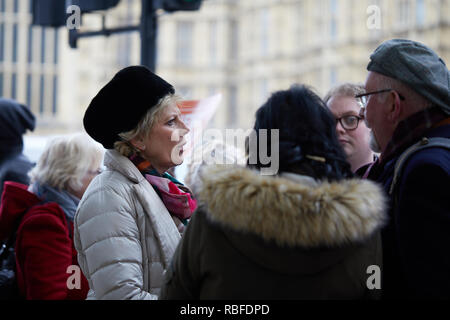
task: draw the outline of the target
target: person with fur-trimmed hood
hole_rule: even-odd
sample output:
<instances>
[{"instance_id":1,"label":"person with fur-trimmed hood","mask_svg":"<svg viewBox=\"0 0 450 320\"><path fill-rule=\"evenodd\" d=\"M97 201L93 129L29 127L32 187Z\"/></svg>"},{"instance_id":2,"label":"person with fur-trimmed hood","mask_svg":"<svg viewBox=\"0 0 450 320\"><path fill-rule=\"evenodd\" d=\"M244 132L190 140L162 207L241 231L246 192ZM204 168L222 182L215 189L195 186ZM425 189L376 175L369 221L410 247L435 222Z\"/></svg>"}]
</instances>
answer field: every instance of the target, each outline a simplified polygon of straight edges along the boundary
<instances>
[{"instance_id":1,"label":"person with fur-trimmed hood","mask_svg":"<svg viewBox=\"0 0 450 320\"><path fill-rule=\"evenodd\" d=\"M255 125L256 139L247 142L248 167L216 165L203 167L200 171L201 183L197 194L199 206L192 218L175 253L166 275L160 298L165 299L355 299L378 298L381 292L376 273L382 270L381 244L379 231L385 221L385 201L381 188L372 182L354 178L336 136L334 119L321 99L310 89L304 86L295 85L288 90L275 92L257 112ZM264 155L271 155L272 161L277 155L277 142L279 159L277 175L267 175L268 165ZM279 140L271 142L271 133L266 139L261 139L262 129L278 129ZM258 152L266 148L267 152Z\"/></svg>"}]
</instances>

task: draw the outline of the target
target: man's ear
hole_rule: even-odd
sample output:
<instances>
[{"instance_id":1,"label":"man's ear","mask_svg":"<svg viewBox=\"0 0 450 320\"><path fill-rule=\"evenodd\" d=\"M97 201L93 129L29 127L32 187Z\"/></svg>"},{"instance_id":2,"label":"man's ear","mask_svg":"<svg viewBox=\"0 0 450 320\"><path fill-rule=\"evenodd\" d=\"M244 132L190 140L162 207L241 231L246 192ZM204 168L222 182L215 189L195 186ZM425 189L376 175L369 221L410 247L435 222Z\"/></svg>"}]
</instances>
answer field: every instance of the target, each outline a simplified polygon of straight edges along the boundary
<instances>
[{"instance_id":1,"label":"man's ear","mask_svg":"<svg viewBox=\"0 0 450 320\"><path fill-rule=\"evenodd\" d=\"M402 111L403 106L401 102L400 98L397 92L391 90L389 100L390 107L388 116L388 120L396 124L401 121Z\"/></svg>"}]
</instances>

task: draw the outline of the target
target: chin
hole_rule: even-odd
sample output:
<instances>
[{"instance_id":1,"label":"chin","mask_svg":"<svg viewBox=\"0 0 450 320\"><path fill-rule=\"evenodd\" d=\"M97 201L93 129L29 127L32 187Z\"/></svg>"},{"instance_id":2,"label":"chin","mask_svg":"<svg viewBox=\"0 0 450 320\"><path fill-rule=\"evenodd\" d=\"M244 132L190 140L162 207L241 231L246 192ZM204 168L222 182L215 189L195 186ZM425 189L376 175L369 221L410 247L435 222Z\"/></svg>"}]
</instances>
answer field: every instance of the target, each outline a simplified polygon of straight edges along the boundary
<instances>
[{"instance_id":1,"label":"chin","mask_svg":"<svg viewBox=\"0 0 450 320\"><path fill-rule=\"evenodd\" d=\"M354 152L354 150L348 146L344 146L343 149L345 154L347 158L351 156Z\"/></svg>"},{"instance_id":2,"label":"chin","mask_svg":"<svg viewBox=\"0 0 450 320\"><path fill-rule=\"evenodd\" d=\"M184 161L184 157L182 157L180 156L178 160L177 158L177 162L173 162L170 164L170 168L172 168L182 164Z\"/></svg>"}]
</instances>

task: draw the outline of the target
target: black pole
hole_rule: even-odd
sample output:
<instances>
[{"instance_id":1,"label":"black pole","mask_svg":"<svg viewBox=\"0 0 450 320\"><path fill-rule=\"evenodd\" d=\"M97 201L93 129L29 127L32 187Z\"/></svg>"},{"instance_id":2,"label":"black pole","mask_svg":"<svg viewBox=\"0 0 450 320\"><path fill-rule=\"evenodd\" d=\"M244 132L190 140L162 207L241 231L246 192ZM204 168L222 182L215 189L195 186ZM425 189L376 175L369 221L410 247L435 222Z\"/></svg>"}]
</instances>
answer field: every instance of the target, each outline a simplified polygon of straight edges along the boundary
<instances>
[{"instance_id":1,"label":"black pole","mask_svg":"<svg viewBox=\"0 0 450 320\"><path fill-rule=\"evenodd\" d=\"M154 3L154 0L141 0L142 5L141 22L140 37L141 35L141 64L147 66L150 70L155 71L156 57L156 51L157 19L156 14L153 3Z\"/></svg>"},{"instance_id":2,"label":"black pole","mask_svg":"<svg viewBox=\"0 0 450 320\"><path fill-rule=\"evenodd\" d=\"M77 43L78 39L86 37L99 36L105 36L107 37L113 34L122 33L127 33L133 31L140 31L140 26L124 26L126 27L121 27L106 29L102 29L97 31L93 31L79 32L75 29L69 30L69 44L71 48L77 48Z\"/></svg>"}]
</instances>

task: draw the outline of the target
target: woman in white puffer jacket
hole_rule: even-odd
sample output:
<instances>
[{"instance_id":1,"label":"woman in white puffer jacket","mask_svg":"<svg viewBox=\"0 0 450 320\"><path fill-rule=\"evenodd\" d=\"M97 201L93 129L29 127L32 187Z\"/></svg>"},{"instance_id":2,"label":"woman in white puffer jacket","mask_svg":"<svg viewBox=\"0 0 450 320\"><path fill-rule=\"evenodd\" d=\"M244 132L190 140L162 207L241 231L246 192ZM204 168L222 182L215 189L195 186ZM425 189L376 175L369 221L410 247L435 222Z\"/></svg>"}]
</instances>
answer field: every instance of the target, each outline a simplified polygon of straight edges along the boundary
<instances>
[{"instance_id":1,"label":"woman in white puffer jacket","mask_svg":"<svg viewBox=\"0 0 450 320\"><path fill-rule=\"evenodd\" d=\"M165 171L183 162L184 135L189 131L181 119L176 97L172 86L143 66L132 66L121 70L102 88L89 105L83 120L87 133L107 149L104 162L106 170L94 179L81 200L75 218L74 238L80 266L89 283L90 289L87 299L157 299L162 285L163 274L169 264L184 227L196 206L196 202L189 190Z\"/></svg>"}]
</instances>

